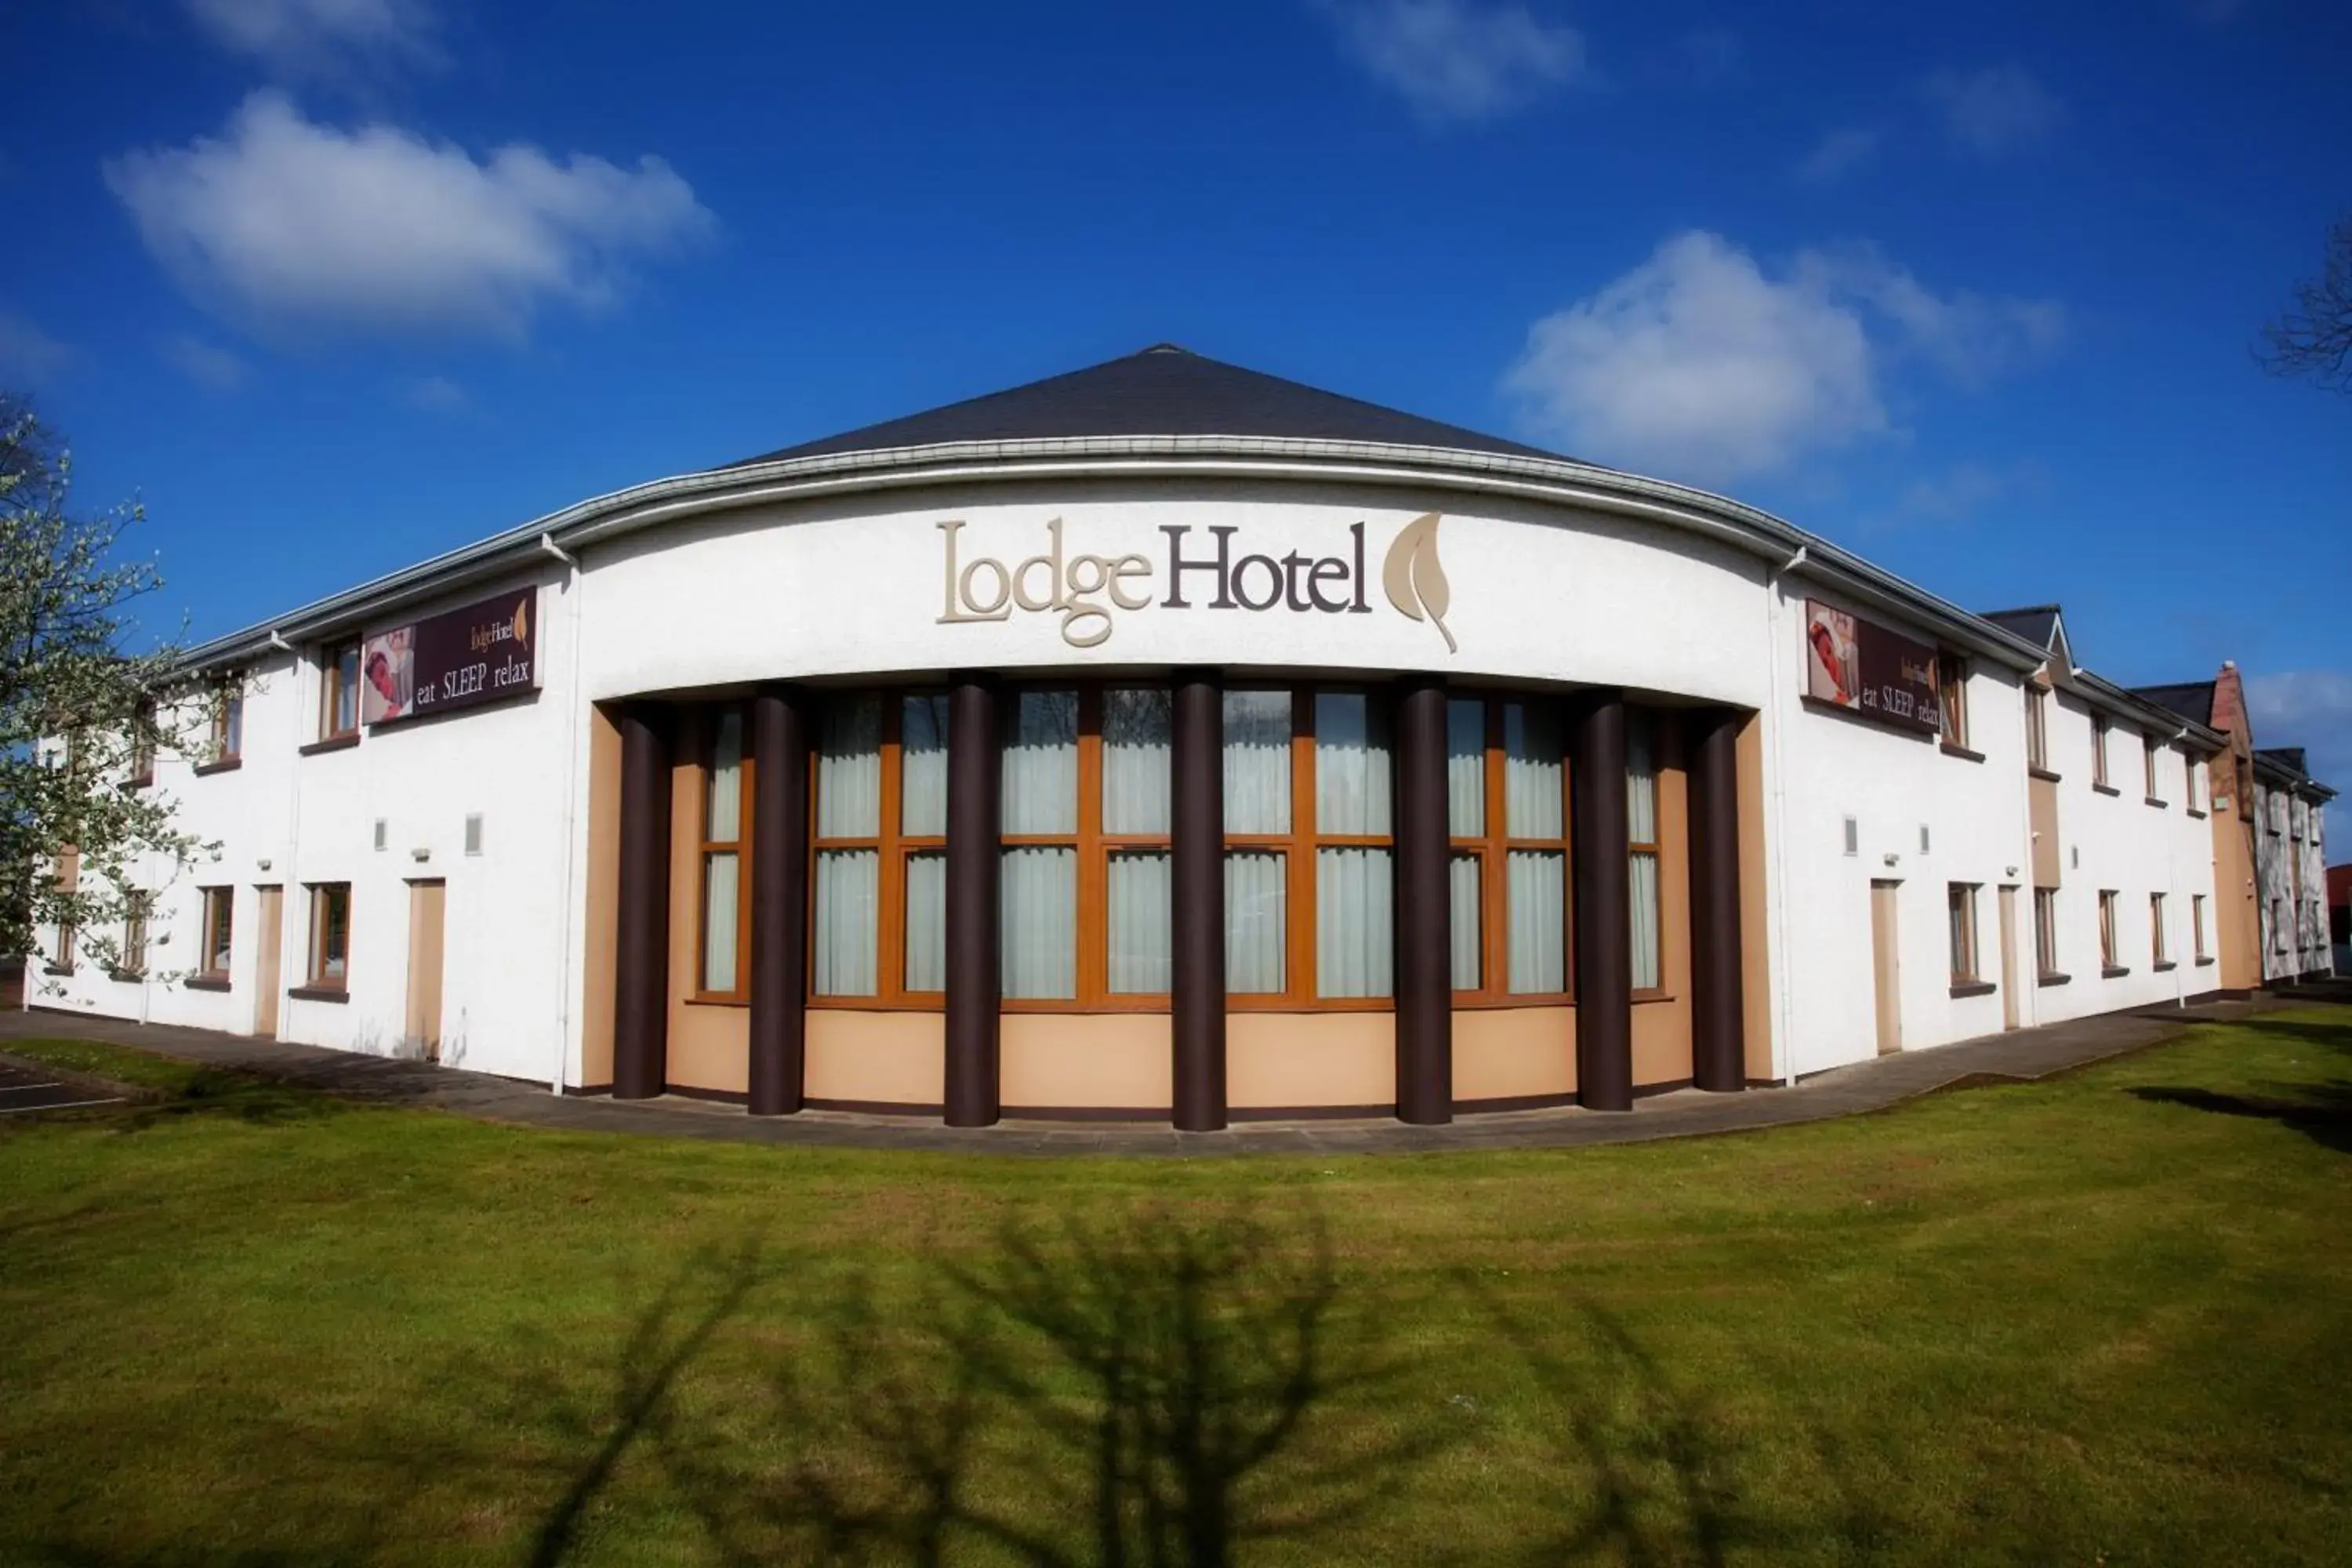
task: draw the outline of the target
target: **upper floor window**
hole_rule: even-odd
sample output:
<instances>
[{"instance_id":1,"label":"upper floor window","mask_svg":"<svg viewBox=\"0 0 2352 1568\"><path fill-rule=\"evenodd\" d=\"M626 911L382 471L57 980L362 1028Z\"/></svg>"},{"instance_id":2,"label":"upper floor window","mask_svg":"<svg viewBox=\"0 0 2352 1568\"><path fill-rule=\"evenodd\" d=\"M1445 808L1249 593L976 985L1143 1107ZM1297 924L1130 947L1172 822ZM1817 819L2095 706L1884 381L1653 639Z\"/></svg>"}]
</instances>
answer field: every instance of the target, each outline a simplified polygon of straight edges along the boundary
<instances>
[{"instance_id":1,"label":"upper floor window","mask_svg":"<svg viewBox=\"0 0 2352 1568\"><path fill-rule=\"evenodd\" d=\"M215 763L237 760L241 756L243 691L242 677L231 676L213 694L214 706L210 714L208 731L207 761Z\"/></svg>"},{"instance_id":2,"label":"upper floor window","mask_svg":"<svg viewBox=\"0 0 2352 1568\"><path fill-rule=\"evenodd\" d=\"M127 784L131 788L144 787L152 784L157 734L157 711L152 700L142 700L136 706L131 719Z\"/></svg>"},{"instance_id":3,"label":"upper floor window","mask_svg":"<svg viewBox=\"0 0 2352 1568\"><path fill-rule=\"evenodd\" d=\"M355 733L360 724L361 644L355 640L333 645L325 649L321 660L321 699L320 722L320 739L333 739Z\"/></svg>"},{"instance_id":4,"label":"upper floor window","mask_svg":"<svg viewBox=\"0 0 2352 1568\"><path fill-rule=\"evenodd\" d=\"M2092 722L2093 781L2095 786L2110 787L2107 762L2109 724L2104 716L2094 715Z\"/></svg>"},{"instance_id":5,"label":"upper floor window","mask_svg":"<svg viewBox=\"0 0 2352 1568\"><path fill-rule=\"evenodd\" d=\"M2028 685L2026 689L2026 745L2029 768L2048 771L2047 719L2048 692L2037 685Z\"/></svg>"},{"instance_id":6,"label":"upper floor window","mask_svg":"<svg viewBox=\"0 0 2352 1568\"><path fill-rule=\"evenodd\" d=\"M1964 658L1948 653L1939 654L1937 660L1940 712L1940 732L1942 740L1952 746L1966 748L1968 733L1966 701L1968 665Z\"/></svg>"},{"instance_id":7,"label":"upper floor window","mask_svg":"<svg viewBox=\"0 0 2352 1568\"><path fill-rule=\"evenodd\" d=\"M2183 757L2185 808L2192 812L2202 812L2204 808L2205 789L2202 781L2206 767L2205 762L2198 756L2184 752Z\"/></svg>"},{"instance_id":8,"label":"upper floor window","mask_svg":"<svg viewBox=\"0 0 2352 1568\"><path fill-rule=\"evenodd\" d=\"M1448 702L1448 816L1452 849L1452 971L1454 990L1464 1000L1544 997L1565 999L1568 993L1569 860L1567 773L1559 710L1549 700L1468 697Z\"/></svg>"},{"instance_id":9,"label":"upper floor window","mask_svg":"<svg viewBox=\"0 0 2352 1568\"><path fill-rule=\"evenodd\" d=\"M2159 785L2159 757L2161 747L2154 737L2143 737L2145 795L2149 801L2161 801L2162 796Z\"/></svg>"}]
</instances>

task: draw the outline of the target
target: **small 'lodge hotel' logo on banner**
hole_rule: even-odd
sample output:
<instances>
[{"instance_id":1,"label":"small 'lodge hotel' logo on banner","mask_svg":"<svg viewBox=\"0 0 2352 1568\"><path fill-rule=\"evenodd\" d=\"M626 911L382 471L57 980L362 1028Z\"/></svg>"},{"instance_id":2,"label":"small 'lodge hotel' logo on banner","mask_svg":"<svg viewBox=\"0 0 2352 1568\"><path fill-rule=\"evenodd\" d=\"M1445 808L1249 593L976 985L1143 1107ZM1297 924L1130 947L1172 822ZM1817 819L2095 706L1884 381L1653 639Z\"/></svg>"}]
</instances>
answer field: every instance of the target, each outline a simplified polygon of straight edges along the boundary
<instances>
[{"instance_id":1,"label":"small 'lodge hotel' logo on banner","mask_svg":"<svg viewBox=\"0 0 2352 1568\"><path fill-rule=\"evenodd\" d=\"M939 624L1007 622L1016 610L1059 616L1062 638L1073 647L1088 648L1106 643L1116 627L1114 611L1204 608L1330 614L1369 614L1365 523L1349 524L1347 552L1319 558L1295 550L1282 556L1242 552L1236 544L1237 526L1165 525L1165 587L1155 600L1158 567L1146 554L1066 554L1063 518L1046 523L1047 549L1010 566L992 556L961 557L959 541L962 520L938 522L943 537L944 603ZM1381 587L1392 606L1409 618L1432 624L1453 653L1458 646L1444 620L1450 607L1450 585L1438 559L1436 538L1441 515L1433 511L1408 523L1391 542L1384 562ZM1198 531L1211 536L1206 545L1191 538Z\"/></svg>"}]
</instances>

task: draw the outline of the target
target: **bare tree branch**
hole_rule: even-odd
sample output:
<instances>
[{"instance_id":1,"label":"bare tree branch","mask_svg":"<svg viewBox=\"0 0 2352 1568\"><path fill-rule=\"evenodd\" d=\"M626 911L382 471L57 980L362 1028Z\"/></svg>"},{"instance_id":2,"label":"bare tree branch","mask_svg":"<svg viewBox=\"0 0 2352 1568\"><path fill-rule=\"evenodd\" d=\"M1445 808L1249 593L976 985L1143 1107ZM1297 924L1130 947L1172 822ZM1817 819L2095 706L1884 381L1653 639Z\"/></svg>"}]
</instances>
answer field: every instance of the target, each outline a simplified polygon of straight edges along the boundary
<instances>
[{"instance_id":1,"label":"bare tree branch","mask_svg":"<svg viewBox=\"0 0 2352 1568\"><path fill-rule=\"evenodd\" d=\"M2265 326L2257 358L2273 374L2294 379L2308 379L2329 390L2352 394L2352 213L2337 219L2328 234L2321 272L2297 284L2290 308Z\"/></svg>"}]
</instances>

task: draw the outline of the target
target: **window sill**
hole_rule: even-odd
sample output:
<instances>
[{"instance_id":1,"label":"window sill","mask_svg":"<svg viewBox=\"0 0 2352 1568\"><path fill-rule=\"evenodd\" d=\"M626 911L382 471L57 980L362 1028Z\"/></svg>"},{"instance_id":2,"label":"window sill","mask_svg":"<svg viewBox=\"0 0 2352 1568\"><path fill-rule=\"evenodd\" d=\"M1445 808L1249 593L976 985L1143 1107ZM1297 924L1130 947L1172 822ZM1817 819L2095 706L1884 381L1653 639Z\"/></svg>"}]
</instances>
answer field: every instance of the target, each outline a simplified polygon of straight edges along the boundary
<instances>
[{"instance_id":1,"label":"window sill","mask_svg":"<svg viewBox=\"0 0 2352 1568\"><path fill-rule=\"evenodd\" d=\"M2060 972L2044 972L2038 976L2038 984L2044 987L2066 984L2071 982L2071 974Z\"/></svg>"},{"instance_id":2,"label":"window sill","mask_svg":"<svg viewBox=\"0 0 2352 1568\"><path fill-rule=\"evenodd\" d=\"M239 770L242 764L241 756L226 758L194 766L192 771L194 776L205 776Z\"/></svg>"},{"instance_id":3,"label":"window sill","mask_svg":"<svg viewBox=\"0 0 2352 1568\"><path fill-rule=\"evenodd\" d=\"M128 790L142 790L152 787L154 781L152 773L125 780L124 788Z\"/></svg>"},{"instance_id":4,"label":"window sill","mask_svg":"<svg viewBox=\"0 0 2352 1568\"><path fill-rule=\"evenodd\" d=\"M108 978L115 982L131 984L140 984L145 981L146 975L143 970L135 970L110 967L107 972Z\"/></svg>"},{"instance_id":5,"label":"window sill","mask_svg":"<svg viewBox=\"0 0 2352 1568\"><path fill-rule=\"evenodd\" d=\"M309 756L352 748L360 744L361 733L354 731L343 734L329 737L302 745L297 753L302 756Z\"/></svg>"},{"instance_id":6,"label":"window sill","mask_svg":"<svg viewBox=\"0 0 2352 1568\"><path fill-rule=\"evenodd\" d=\"M2103 980L2126 976L2131 973L2129 966L2107 965L2103 967L2101 973Z\"/></svg>"},{"instance_id":7,"label":"window sill","mask_svg":"<svg viewBox=\"0 0 2352 1568\"><path fill-rule=\"evenodd\" d=\"M60 977L69 977L77 972L73 965L62 965L49 964L43 967L44 975Z\"/></svg>"},{"instance_id":8,"label":"window sill","mask_svg":"<svg viewBox=\"0 0 2352 1568\"><path fill-rule=\"evenodd\" d=\"M2029 763L2027 770L2030 778L2054 783L2061 782L2062 774L2044 767Z\"/></svg>"},{"instance_id":9,"label":"window sill","mask_svg":"<svg viewBox=\"0 0 2352 1568\"><path fill-rule=\"evenodd\" d=\"M2216 961L2210 956L2199 956L2193 962L2196 967L2205 967L2212 965Z\"/></svg>"},{"instance_id":10,"label":"window sill","mask_svg":"<svg viewBox=\"0 0 2352 1568\"><path fill-rule=\"evenodd\" d=\"M185 989L196 991L227 993L232 989L231 982L224 976L198 975L188 978L182 983Z\"/></svg>"},{"instance_id":11,"label":"window sill","mask_svg":"<svg viewBox=\"0 0 2352 1568\"><path fill-rule=\"evenodd\" d=\"M2151 795L2144 798L2144 804L2148 806L2159 809L2166 809L2168 802Z\"/></svg>"},{"instance_id":12,"label":"window sill","mask_svg":"<svg viewBox=\"0 0 2352 1568\"><path fill-rule=\"evenodd\" d=\"M1574 1004L1572 995L1567 993L1543 994L1538 993L1495 995L1470 992L1455 992L1453 998L1452 1010L1458 1013L1466 1011L1549 1007L1571 1007Z\"/></svg>"},{"instance_id":13,"label":"window sill","mask_svg":"<svg viewBox=\"0 0 2352 1568\"><path fill-rule=\"evenodd\" d=\"M693 1005L748 1008L751 1005L749 997L739 997L719 994L695 994L684 998L685 1005Z\"/></svg>"},{"instance_id":14,"label":"window sill","mask_svg":"<svg viewBox=\"0 0 2352 1568\"><path fill-rule=\"evenodd\" d=\"M2186 809L2186 815L2190 817L2201 820L2206 818L2208 815L2205 811L2190 806Z\"/></svg>"},{"instance_id":15,"label":"window sill","mask_svg":"<svg viewBox=\"0 0 2352 1568\"><path fill-rule=\"evenodd\" d=\"M1676 1000L1675 994L1663 988L1635 989L1630 993L1630 1001L1635 1005L1671 1003Z\"/></svg>"},{"instance_id":16,"label":"window sill","mask_svg":"<svg viewBox=\"0 0 2352 1568\"><path fill-rule=\"evenodd\" d=\"M2094 782L2092 788L2095 793L2110 796L2120 796L2121 793L2119 788L2105 784Z\"/></svg>"},{"instance_id":17,"label":"window sill","mask_svg":"<svg viewBox=\"0 0 2352 1568\"><path fill-rule=\"evenodd\" d=\"M1975 997L1992 994L1998 991L1998 984L1983 981L1957 981L1950 987L1949 994L1954 999Z\"/></svg>"},{"instance_id":18,"label":"window sill","mask_svg":"<svg viewBox=\"0 0 2352 1568\"><path fill-rule=\"evenodd\" d=\"M1940 742L1940 751L1944 754L1979 763L1985 761L1984 754L1969 749L1963 744L1948 740Z\"/></svg>"},{"instance_id":19,"label":"window sill","mask_svg":"<svg viewBox=\"0 0 2352 1568\"><path fill-rule=\"evenodd\" d=\"M289 988L287 993L289 997L302 1000L343 1004L349 1002L347 988L337 986L302 985Z\"/></svg>"},{"instance_id":20,"label":"window sill","mask_svg":"<svg viewBox=\"0 0 2352 1568\"><path fill-rule=\"evenodd\" d=\"M2153 963L2151 968L2153 973L2165 973L2174 971L2178 966L2176 962L2160 960Z\"/></svg>"}]
</instances>

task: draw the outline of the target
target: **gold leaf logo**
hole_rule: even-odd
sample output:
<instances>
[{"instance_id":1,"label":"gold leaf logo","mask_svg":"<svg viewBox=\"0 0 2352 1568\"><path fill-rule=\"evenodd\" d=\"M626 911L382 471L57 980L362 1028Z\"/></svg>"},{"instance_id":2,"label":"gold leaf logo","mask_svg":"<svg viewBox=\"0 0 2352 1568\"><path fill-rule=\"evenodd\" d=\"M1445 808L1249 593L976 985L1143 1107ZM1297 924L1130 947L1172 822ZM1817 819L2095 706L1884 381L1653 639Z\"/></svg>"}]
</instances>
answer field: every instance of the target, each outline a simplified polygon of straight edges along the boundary
<instances>
[{"instance_id":1,"label":"gold leaf logo","mask_svg":"<svg viewBox=\"0 0 2352 1568\"><path fill-rule=\"evenodd\" d=\"M519 601L512 623L512 635L517 641L527 640L528 633L528 598Z\"/></svg>"},{"instance_id":2,"label":"gold leaf logo","mask_svg":"<svg viewBox=\"0 0 2352 1568\"><path fill-rule=\"evenodd\" d=\"M1383 586L1388 598L1400 612L1417 622L1425 618L1439 630L1451 652L1458 651L1456 642L1443 619L1450 605L1450 587L1437 555L1436 534L1441 514L1433 512L1421 516L1400 531L1387 553L1383 572Z\"/></svg>"}]
</instances>

